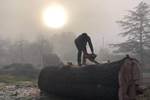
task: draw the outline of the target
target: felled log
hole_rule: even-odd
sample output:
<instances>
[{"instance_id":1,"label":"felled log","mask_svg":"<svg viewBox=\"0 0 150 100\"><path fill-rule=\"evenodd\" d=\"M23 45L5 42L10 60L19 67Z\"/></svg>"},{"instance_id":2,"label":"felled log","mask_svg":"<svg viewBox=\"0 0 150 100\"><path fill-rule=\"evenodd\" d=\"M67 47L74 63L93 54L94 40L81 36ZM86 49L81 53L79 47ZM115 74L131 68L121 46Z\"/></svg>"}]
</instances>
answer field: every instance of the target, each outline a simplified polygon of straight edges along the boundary
<instances>
[{"instance_id":1,"label":"felled log","mask_svg":"<svg viewBox=\"0 0 150 100\"><path fill-rule=\"evenodd\" d=\"M52 94L60 96L70 97L82 99L90 99L111 100L130 100L130 98L135 98L135 97L134 93L130 93L130 90L137 92L132 88L138 84L137 81L139 81L139 66L138 60L127 57L123 59L122 60L110 63L94 65L87 65L84 67L80 67L76 68L72 67L67 68L65 67L60 68L58 67L47 67L42 70L39 76L38 85L41 91L46 93L48 94ZM125 74L127 73L128 75Z\"/></svg>"}]
</instances>

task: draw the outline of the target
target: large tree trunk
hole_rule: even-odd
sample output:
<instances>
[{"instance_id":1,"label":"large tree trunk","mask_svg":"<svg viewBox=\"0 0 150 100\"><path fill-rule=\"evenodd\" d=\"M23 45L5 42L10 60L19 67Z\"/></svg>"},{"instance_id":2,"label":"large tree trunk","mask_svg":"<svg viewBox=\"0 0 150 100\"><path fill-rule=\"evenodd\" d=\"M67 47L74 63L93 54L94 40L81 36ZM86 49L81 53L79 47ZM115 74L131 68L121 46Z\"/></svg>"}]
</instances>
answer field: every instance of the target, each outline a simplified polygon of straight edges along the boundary
<instances>
[{"instance_id":1,"label":"large tree trunk","mask_svg":"<svg viewBox=\"0 0 150 100\"><path fill-rule=\"evenodd\" d=\"M124 77L124 72L121 72L121 75L120 72L122 68L124 68L125 59L122 60L116 62L99 65L88 65L84 67L74 68L68 68L64 67L60 68L56 67L47 67L42 70L40 74L38 84L41 91L50 94L54 94L59 96L63 96L76 98L85 99L91 99L110 100L120 100L118 99L124 97L121 95L123 90L119 88L121 87L119 86L123 86L120 81L120 77ZM119 99L121 100L125 100L127 99ZM121 94L118 93L121 91ZM125 85L128 86L128 84ZM129 81L131 80L126 80Z\"/></svg>"}]
</instances>

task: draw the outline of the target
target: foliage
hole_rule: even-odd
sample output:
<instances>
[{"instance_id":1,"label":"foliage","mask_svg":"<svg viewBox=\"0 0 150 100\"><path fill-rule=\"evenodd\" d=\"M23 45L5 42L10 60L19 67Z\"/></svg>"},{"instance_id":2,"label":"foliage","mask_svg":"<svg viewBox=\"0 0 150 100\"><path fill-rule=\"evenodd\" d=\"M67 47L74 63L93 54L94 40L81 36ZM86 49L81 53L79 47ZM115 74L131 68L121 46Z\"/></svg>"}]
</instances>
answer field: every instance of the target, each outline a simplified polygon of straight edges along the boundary
<instances>
[{"instance_id":1,"label":"foliage","mask_svg":"<svg viewBox=\"0 0 150 100\"><path fill-rule=\"evenodd\" d=\"M43 64L43 59L45 55L46 55L50 56L48 57L50 62L55 61L53 60L57 57L59 60L58 60L54 63L61 62L60 60L58 56L54 53L53 48L52 42L51 42L47 39L45 37L39 36L39 37L32 41L24 40L23 39L21 40L12 41L8 40L4 39L6 40L0 38L0 65L2 66L14 63L18 63L25 64L27 63L32 64L37 67L41 67L45 64ZM54 57L54 56L55 54L55 58L52 58Z\"/></svg>"},{"instance_id":2,"label":"foliage","mask_svg":"<svg viewBox=\"0 0 150 100\"><path fill-rule=\"evenodd\" d=\"M4 83L13 84L14 83L15 84L22 81L34 81L36 80L25 76L23 77L24 76L19 76L5 75L1 75L0 78L0 82Z\"/></svg>"},{"instance_id":3,"label":"foliage","mask_svg":"<svg viewBox=\"0 0 150 100\"><path fill-rule=\"evenodd\" d=\"M113 44L113 46L119 48L114 52L119 53L124 53L133 54L139 56L140 56L139 54L141 53L141 49L142 49L144 53L146 49L147 50L150 49L150 6L147 4L143 2L141 2L134 10L130 10L128 11L128 15L125 15L123 19L119 21L116 22L122 27L123 31L119 34L123 37L126 37L127 39L126 41L119 44Z\"/></svg>"},{"instance_id":4,"label":"foliage","mask_svg":"<svg viewBox=\"0 0 150 100\"><path fill-rule=\"evenodd\" d=\"M13 64L5 66L0 69L0 74L6 76L5 78L7 78L11 80L15 77L17 76L17 78L22 79L20 78L25 79L34 79L38 77L39 71L38 69L34 69L36 68L34 67L30 64ZM8 76L13 76L11 77L6 77Z\"/></svg>"}]
</instances>

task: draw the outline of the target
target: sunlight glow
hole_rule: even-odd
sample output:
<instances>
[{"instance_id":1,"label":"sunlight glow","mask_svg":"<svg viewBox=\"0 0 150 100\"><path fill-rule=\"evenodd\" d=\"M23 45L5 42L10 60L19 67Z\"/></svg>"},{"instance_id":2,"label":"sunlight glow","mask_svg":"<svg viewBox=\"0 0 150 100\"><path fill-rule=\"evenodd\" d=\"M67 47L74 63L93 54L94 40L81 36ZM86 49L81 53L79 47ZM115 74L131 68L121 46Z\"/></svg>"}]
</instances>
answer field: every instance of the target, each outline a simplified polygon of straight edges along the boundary
<instances>
[{"instance_id":1,"label":"sunlight glow","mask_svg":"<svg viewBox=\"0 0 150 100\"><path fill-rule=\"evenodd\" d=\"M52 28L58 28L63 27L66 22L67 18L67 16L65 10L61 5L55 4L53 5L48 6L46 9L44 9L43 13L42 17L43 15L43 20L45 25Z\"/></svg>"}]
</instances>

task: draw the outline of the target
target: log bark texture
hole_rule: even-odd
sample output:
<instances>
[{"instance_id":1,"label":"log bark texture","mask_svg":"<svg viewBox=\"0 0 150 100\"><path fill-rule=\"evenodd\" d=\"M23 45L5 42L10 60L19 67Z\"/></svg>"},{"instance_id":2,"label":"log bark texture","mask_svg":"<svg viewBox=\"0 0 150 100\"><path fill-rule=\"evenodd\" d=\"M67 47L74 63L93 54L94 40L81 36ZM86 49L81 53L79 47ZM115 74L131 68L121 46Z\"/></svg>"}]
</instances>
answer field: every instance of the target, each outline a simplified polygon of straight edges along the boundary
<instances>
[{"instance_id":1,"label":"log bark texture","mask_svg":"<svg viewBox=\"0 0 150 100\"><path fill-rule=\"evenodd\" d=\"M110 63L94 65L87 65L84 67L75 68L71 67L68 68L64 67L61 68L57 67L47 67L42 70L39 76L38 85L41 91L42 91L49 94L54 94L60 96L71 97L80 99L84 100L83 99L87 100L88 99L92 100L93 99L98 100L96 99L103 100L127 100L125 99L119 99L123 97L119 92L124 90L120 89L120 86L123 86L122 83L124 80L121 80L124 74L125 74L122 70L123 67L125 71L125 67L124 64L128 62L131 62L131 60L126 60L130 58L126 58L122 59L122 60ZM127 88L129 84L125 84ZM133 66L129 66L127 67L131 67ZM118 82L121 81L123 81L122 82ZM133 76L128 76L131 77Z\"/></svg>"}]
</instances>

